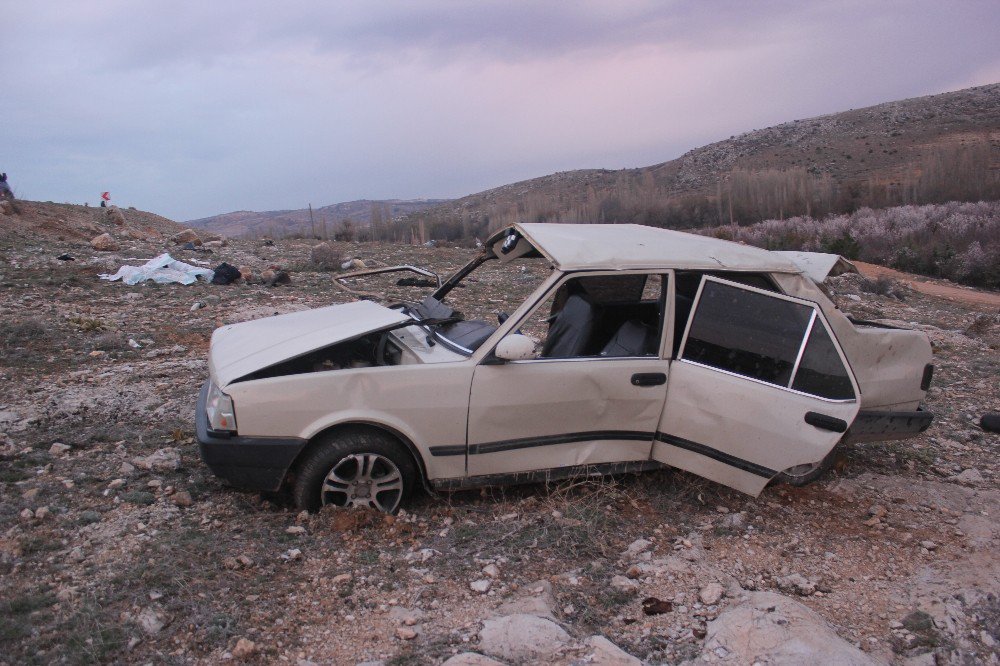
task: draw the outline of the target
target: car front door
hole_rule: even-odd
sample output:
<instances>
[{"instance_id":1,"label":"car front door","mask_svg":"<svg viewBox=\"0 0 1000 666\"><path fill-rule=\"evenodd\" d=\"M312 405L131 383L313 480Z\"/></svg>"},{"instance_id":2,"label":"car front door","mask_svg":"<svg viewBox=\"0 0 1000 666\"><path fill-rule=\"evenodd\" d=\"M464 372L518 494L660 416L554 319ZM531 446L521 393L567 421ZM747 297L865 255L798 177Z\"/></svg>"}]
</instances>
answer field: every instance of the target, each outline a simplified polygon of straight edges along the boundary
<instances>
[{"instance_id":1,"label":"car front door","mask_svg":"<svg viewBox=\"0 0 1000 666\"><path fill-rule=\"evenodd\" d=\"M817 304L707 276L701 282L677 359L672 363L665 407L653 447L653 459L697 474L749 494L758 495L772 477L789 468L818 464L830 451L859 412L858 387L854 377Z\"/></svg>"},{"instance_id":2,"label":"car front door","mask_svg":"<svg viewBox=\"0 0 1000 666\"><path fill-rule=\"evenodd\" d=\"M492 364L489 359L475 369L470 398L468 429L468 470L470 477L580 466L647 460L665 400L668 362L662 358L663 340L664 276L621 273L570 278L555 286L548 297L516 326L518 330L539 339L539 358ZM533 321L542 321L544 330L533 329Z\"/></svg>"}]
</instances>

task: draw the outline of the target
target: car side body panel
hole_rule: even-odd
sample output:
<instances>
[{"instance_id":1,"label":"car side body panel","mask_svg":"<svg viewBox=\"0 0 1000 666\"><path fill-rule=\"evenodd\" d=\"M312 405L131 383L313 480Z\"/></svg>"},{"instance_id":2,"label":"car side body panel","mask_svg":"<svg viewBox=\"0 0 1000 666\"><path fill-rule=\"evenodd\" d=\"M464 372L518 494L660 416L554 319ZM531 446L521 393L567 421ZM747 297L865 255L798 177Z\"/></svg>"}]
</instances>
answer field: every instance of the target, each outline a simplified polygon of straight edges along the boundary
<instances>
[{"instance_id":1,"label":"car side body panel","mask_svg":"<svg viewBox=\"0 0 1000 666\"><path fill-rule=\"evenodd\" d=\"M772 276L786 294L815 302L822 310L842 349L855 375L861 394L861 408L867 410L898 411L916 411L925 395L921 383L925 366L933 362L931 345L926 334L921 331L896 328L859 326L849 320L812 281L801 275L789 274L773 274Z\"/></svg>"},{"instance_id":2,"label":"car side body panel","mask_svg":"<svg viewBox=\"0 0 1000 666\"><path fill-rule=\"evenodd\" d=\"M241 435L264 437L292 436L309 440L330 427L348 423L366 423L385 427L402 435L410 441L422 457L429 478L447 478L466 475L465 456L432 456L429 449L436 446L465 447L468 400L474 365L466 361L443 364L422 364L337 370L282 377L232 384L226 389L233 399Z\"/></svg>"}]
</instances>

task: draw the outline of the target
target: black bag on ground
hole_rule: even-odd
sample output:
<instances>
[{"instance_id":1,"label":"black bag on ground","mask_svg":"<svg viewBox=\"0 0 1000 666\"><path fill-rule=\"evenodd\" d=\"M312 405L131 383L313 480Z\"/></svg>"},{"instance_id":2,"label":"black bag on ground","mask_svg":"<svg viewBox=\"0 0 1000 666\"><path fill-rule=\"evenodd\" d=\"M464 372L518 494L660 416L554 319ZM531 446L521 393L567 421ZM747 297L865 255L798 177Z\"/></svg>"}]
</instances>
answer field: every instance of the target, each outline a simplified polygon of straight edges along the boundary
<instances>
[{"instance_id":1,"label":"black bag on ground","mask_svg":"<svg viewBox=\"0 0 1000 666\"><path fill-rule=\"evenodd\" d=\"M237 268L227 263L224 262L214 269L214 275L211 282L218 285L227 285L239 279L242 276Z\"/></svg>"}]
</instances>

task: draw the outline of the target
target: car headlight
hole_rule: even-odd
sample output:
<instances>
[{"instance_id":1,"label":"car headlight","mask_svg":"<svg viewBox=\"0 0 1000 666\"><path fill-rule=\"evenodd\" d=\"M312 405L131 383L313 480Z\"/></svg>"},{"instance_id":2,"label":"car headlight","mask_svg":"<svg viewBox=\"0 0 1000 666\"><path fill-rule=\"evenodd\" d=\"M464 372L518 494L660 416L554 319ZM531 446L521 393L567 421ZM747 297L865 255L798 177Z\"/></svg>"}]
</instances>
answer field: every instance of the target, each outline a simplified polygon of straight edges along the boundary
<instances>
[{"instance_id":1,"label":"car headlight","mask_svg":"<svg viewBox=\"0 0 1000 666\"><path fill-rule=\"evenodd\" d=\"M209 389L206 401L206 412L211 430L236 432L237 428L234 407L231 397L222 392L219 387L212 383Z\"/></svg>"}]
</instances>

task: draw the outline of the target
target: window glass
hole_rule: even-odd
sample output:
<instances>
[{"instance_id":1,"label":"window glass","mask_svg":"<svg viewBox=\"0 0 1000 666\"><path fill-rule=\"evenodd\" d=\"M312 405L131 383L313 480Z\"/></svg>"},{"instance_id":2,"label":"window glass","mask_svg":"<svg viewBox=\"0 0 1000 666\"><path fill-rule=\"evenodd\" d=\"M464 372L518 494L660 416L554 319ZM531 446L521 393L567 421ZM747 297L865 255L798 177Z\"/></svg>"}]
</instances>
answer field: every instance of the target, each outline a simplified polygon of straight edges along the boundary
<instances>
[{"instance_id":1,"label":"window glass","mask_svg":"<svg viewBox=\"0 0 1000 666\"><path fill-rule=\"evenodd\" d=\"M762 294L715 282L706 281L697 305L682 358L781 386L788 386L796 358L813 311L811 307Z\"/></svg>"},{"instance_id":2,"label":"window glass","mask_svg":"<svg viewBox=\"0 0 1000 666\"><path fill-rule=\"evenodd\" d=\"M849 376L823 323L818 318L811 332L792 386L796 390L831 399L853 399L855 395Z\"/></svg>"}]
</instances>

